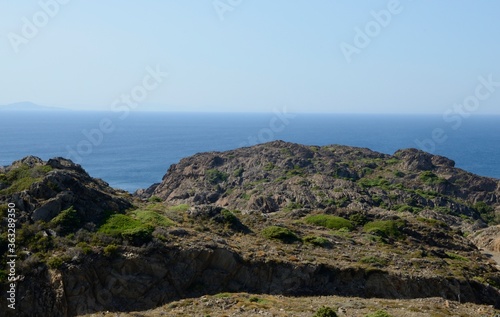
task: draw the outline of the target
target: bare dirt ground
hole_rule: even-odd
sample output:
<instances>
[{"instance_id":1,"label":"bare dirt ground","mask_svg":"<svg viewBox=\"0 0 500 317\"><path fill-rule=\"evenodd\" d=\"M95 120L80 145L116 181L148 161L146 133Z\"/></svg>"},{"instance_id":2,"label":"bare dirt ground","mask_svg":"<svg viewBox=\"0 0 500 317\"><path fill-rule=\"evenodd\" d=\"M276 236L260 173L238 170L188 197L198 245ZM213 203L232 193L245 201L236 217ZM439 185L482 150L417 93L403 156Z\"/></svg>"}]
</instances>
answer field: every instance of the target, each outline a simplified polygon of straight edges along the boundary
<instances>
[{"instance_id":1,"label":"bare dirt ground","mask_svg":"<svg viewBox=\"0 0 500 317\"><path fill-rule=\"evenodd\" d=\"M495 317L500 316L500 311L490 306L454 302L445 300L441 298L434 298L403 300L369 299L350 297L327 296L309 297L293 297L262 295L255 295L244 293L230 294L226 292L212 296L204 296L199 298L177 301L156 309L142 312L119 313L105 312L88 315L84 317L154 317L158 316L209 317L257 316L282 317L312 317L319 307L326 306L332 307L337 313L339 317L362 317L372 314L381 309L394 317L442 317L446 316L469 317Z\"/></svg>"}]
</instances>

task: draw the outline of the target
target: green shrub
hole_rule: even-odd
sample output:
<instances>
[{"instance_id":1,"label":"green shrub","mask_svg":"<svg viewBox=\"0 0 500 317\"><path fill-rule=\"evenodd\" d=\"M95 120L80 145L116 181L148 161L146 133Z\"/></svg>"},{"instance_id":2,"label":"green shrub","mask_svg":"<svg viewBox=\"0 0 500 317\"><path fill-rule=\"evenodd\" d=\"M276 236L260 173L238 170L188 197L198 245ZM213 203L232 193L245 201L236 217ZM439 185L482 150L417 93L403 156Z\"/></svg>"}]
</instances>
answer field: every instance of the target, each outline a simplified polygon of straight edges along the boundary
<instances>
[{"instance_id":1,"label":"green shrub","mask_svg":"<svg viewBox=\"0 0 500 317\"><path fill-rule=\"evenodd\" d=\"M6 283L8 278L8 274L6 270L4 270L0 269L0 283Z\"/></svg>"},{"instance_id":2,"label":"green shrub","mask_svg":"<svg viewBox=\"0 0 500 317\"><path fill-rule=\"evenodd\" d=\"M239 168L233 172L233 176L237 177L241 177L243 175L244 169L241 167Z\"/></svg>"},{"instance_id":3,"label":"green shrub","mask_svg":"<svg viewBox=\"0 0 500 317\"><path fill-rule=\"evenodd\" d=\"M299 209L303 207L302 204L294 202L290 202L287 206L282 210L287 211L291 211L297 209Z\"/></svg>"},{"instance_id":4,"label":"green shrub","mask_svg":"<svg viewBox=\"0 0 500 317\"><path fill-rule=\"evenodd\" d=\"M227 180L229 175L216 169L208 169L205 174L205 178L209 183L213 184L217 184L221 182L223 182Z\"/></svg>"},{"instance_id":5,"label":"green shrub","mask_svg":"<svg viewBox=\"0 0 500 317\"><path fill-rule=\"evenodd\" d=\"M384 259L380 258L376 256L366 256L360 259L360 261L361 263L378 265L379 266L385 266L387 263L388 262Z\"/></svg>"},{"instance_id":6,"label":"green shrub","mask_svg":"<svg viewBox=\"0 0 500 317\"><path fill-rule=\"evenodd\" d=\"M121 237L128 240L138 243L145 242L151 239L154 227L148 224L144 224L140 221L133 218L127 215L119 214L115 214L110 217L106 222L106 223L101 226L98 231L105 234L116 237Z\"/></svg>"},{"instance_id":7,"label":"green shrub","mask_svg":"<svg viewBox=\"0 0 500 317\"><path fill-rule=\"evenodd\" d=\"M0 218L2 218L7 217L8 212L8 208L9 209L7 204L2 204L4 205L0 205Z\"/></svg>"},{"instance_id":8,"label":"green shrub","mask_svg":"<svg viewBox=\"0 0 500 317\"><path fill-rule=\"evenodd\" d=\"M77 230L81 226L82 220L72 205L71 207L67 209L60 212L57 216L53 218L50 222L53 226L59 227L60 233L64 235L68 234Z\"/></svg>"},{"instance_id":9,"label":"green shrub","mask_svg":"<svg viewBox=\"0 0 500 317\"><path fill-rule=\"evenodd\" d=\"M52 170L52 167L47 165L41 166L36 166L32 168L25 164L24 164L12 169L7 173L2 176L1 182L10 185L9 187L2 190L0 190L0 194L10 194L21 191L29 189L32 184L38 181L41 181L42 177L43 176Z\"/></svg>"},{"instance_id":10,"label":"green shrub","mask_svg":"<svg viewBox=\"0 0 500 317\"><path fill-rule=\"evenodd\" d=\"M274 169L275 167L276 166L272 163L270 162L266 164L263 169L265 170L263 171L270 171Z\"/></svg>"},{"instance_id":11,"label":"green shrub","mask_svg":"<svg viewBox=\"0 0 500 317\"><path fill-rule=\"evenodd\" d=\"M80 248L84 254L89 254L93 251L90 245L86 242L78 242L76 246Z\"/></svg>"},{"instance_id":12,"label":"green shrub","mask_svg":"<svg viewBox=\"0 0 500 317\"><path fill-rule=\"evenodd\" d=\"M144 243L151 240L153 231L154 231L154 228L150 226L140 226L133 228L129 229L122 232L121 235L123 238L136 244L139 244Z\"/></svg>"},{"instance_id":13,"label":"green shrub","mask_svg":"<svg viewBox=\"0 0 500 317\"><path fill-rule=\"evenodd\" d=\"M162 202L162 199L160 197L156 196L152 196L147 200L150 202Z\"/></svg>"},{"instance_id":14,"label":"green shrub","mask_svg":"<svg viewBox=\"0 0 500 317\"><path fill-rule=\"evenodd\" d=\"M376 177L378 178L363 178L358 181L358 183L362 188L379 187L383 189L388 189L390 186L390 182L386 179L380 176Z\"/></svg>"},{"instance_id":15,"label":"green shrub","mask_svg":"<svg viewBox=\"0 0 500 317\"><path fill-rule=\"evenodd\" d=\"M146 225L167 227L174 225L174 223L168 218L162 215L157 212L150 210L137 210L133 212L135 219L139 220L142 223Z\"/></svg>"},{"instance_id":16,"label":"green shrub","mask_svg":"<svg viewBox=\"0 0 500 317\"><path fill-rule=\"evenodd\" d=\"M180 204L180 205L169 207L168 210L173 211L180 212L184 212L188 210L190 206L187 204Z\"/></svg>"},{"instance_id":17,"label":"green shrub","mask_svg":"<svg viewBox=\"0 0 500 317\"><path fill-rule=\"evenodd\" d=\"M383 310L379 310L375 312L370 314L365 315L365 317L390 317L392 316L385 311Z\"/></svg>"},{"instance_id":18,"label":"green shrub","mask_svg":"<svg viewBox=\"0 0 500 317\"><path fill-rule=\"evenodd\" d=\"M364 231L371 234L379 236L385 238L398 238L402 234L400 230L405 224L403 220L388 220L384 221L377 221L369 222L364 225Z\"/></svg>"},{"instance_id":19,"label":"green shrub","mask_svg":"<svg viewBox=\"0 0 500 317\"><path fill-rule=\"evenodd\" d=\"M272 239L279 240L285 243L291 243L295 241L300 240L299 239L295 233L290 230L289 229L277 226L271 226L262 230L262 235L268 239Z\"/></svg>"},{"instance_id":20,"label":"green shrub","mask_svg":"<svg viewBox=\"0 0 500 317\"><path fill-rule=\"evenodd\" d=\"M399 177L400 178L405 176L406 175L402 172L398 170L394 171L393 173L395 177Z\"/></svg>"},{"instance_id":21,"label":"green shrub","mask_svg":"<svg viewBox=\"0 0 500 317\"><path fill-rule=\"evenodd\" d=\"M446 180L437 176L437 175L430 171L424 171L419 175L419 179L428 185L433 185L445 183L447 182Z\"/></svg>"},{"instance_id":22,"label":"green shrub","mask_svg":"<svg viewBox=\"0 0 500 317\"><path fill-rule=\"evenodd\" d=\"M313 316L314 317L337 317L337 315L333 308L325 306L319 308Z\"/></svg>"},{"instance_id":23,"label":"green shrub","mask_svg":"<svg viewBox=\"0 0 500 317\"><path fill-rule=\"evenodd\" d=\"M457 260L459 261L468 262L469 260L468 258L461 256L455 253L449 252L445 252L446 255L451 259Z\"/></svg>"},{"instance_id":24,"label":"green shrub","mask_svg":"<svg viewBox=\"0 0 500 317\"><path fill-rule=\"evenodd\" d=\"M50 269L57 269L61 267L64 263L70 260L70 258L66 256L51 256L46 262Z\"/></svg>"},{"instance_id":25,"label":"green shrub","mask_svg":"<svg viewBox=\"0 0 500 317\"><path fill-rule=\"evenodd\" d=\"M396 158L391 158L387 160L386 159L386 163L389 165L393 165L396 164L400 162L400 160Z\"/></svg>"},{"instance_id":26,"label":"green shrub","mask_svg":"<svg viewBox=\"0 0 500 317\"><path fill-rule=\"evenodd\" d=\"M106 256L113 256L117 254L118 250L118 246L114 244L110 244L112 245L105 246L103 251Z\"/></svg>"},{"instance_id":27,"label":"green shrub","mask_svg":"<svg viewBox=\"0 0 500 317\"><path fill-rule=\"evenodd\" d=\"M495 220L494 209L494 208L488 205L484 202L482 201L478 201L473 207L487 223L491 223Z\"/></svg>"},{"instance_id":28,"label":"green shrub","mask_svg":"<svg viewBox=\"0 0 500 317\"><path fill-rule=\"evenodd\" d=\"M223 209L220 213L222 217L224 222L230 224L236 224L240 221L239 220L235 214L229 210Z\"/></svg>"},{"instance_id":29,"label":"green shrub","mask_svg":"<svg viewBox=\"0 0 500 317\"><path fill-rule=\"evenodd\" d=\"M368 221L366 216L364 214L360 213L357 213L350 215L349 220L354 224L357 226L360 226L366 224L367 220Z\"/></svg>"},{"instance_id":30,"label":"green shrub","mask_svg":"<svg viewBox=\"0 0 500 317\"><path fill-rule=\"evenodd\" d=\"M326 247L330 245L331 244L329 240L325 238L321 237L313 236L307 236L303 238L303 241L310 244L321 247Z\"/></svg>"},{"instance_id":31,"label":"green shrub","mask_svg":"<svg viewBox=\"0 0 500 317\"><path fill-rule=\"evenodd\" d=\"M350 230L354 228L352 222L344 218L336 216L320 214L321 215L315 215L309 216L305 218L305 222L311 224L324 227L331 229L337 229L346 228Z\"/></svg>"}]
</instances>

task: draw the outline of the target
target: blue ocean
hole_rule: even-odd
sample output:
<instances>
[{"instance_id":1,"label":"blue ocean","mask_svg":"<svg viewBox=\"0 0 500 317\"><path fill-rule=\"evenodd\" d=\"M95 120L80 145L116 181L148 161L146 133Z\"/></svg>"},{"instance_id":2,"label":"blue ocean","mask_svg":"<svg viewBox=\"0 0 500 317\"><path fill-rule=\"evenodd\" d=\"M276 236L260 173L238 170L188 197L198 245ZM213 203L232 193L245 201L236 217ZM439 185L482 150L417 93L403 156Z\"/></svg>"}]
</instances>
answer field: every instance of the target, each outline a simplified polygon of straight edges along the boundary
<instances>
[{"instance_id":1,"label":"blue ocean","mask_svg":"<svg viewBox=\"0 0 500 317\"><path fill-rule=\"evenodd\" d=\"M35 155L45 160L60 156L69 158L83 166L91 176L103 179L112 186L132 192L160 181L170 165L178 162L181 158L205 151L223 151L279 139L286 141L312 145L340 144L367 148L389 154L403 148L418 148L453 159L458 167L480 175L500 178L500 116L472 116L468 118L457 118L452 122L445 121L441 116L419 115L358 115L336 114L292 114L279 109L276 113L258 114L220 113L171 113L131 112L127 114L99 112L0 112L0 165L7 165L28 155Z\"/></svg>"}]
</instances>

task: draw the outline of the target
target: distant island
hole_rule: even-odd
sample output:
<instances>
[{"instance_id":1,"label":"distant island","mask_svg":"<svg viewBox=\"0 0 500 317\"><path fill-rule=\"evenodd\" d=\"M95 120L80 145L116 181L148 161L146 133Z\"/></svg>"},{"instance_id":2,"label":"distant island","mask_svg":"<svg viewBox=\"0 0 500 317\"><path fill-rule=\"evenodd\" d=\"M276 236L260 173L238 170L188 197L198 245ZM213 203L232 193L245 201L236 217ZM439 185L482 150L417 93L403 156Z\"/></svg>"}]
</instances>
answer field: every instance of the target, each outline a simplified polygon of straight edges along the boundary
<instances>
[{"instance_id":1,"label":"distant island","mask_svg":"<svg viewBox=\"0 0 500 317\"><path fill-rule=\"evenodd\" d=\"M18 103L13 103L5 105L0 105L0 111L69 111L69 109L56 107L52 107L39 105L31 102L16 102Z\"/></svg>"}]
</instances>

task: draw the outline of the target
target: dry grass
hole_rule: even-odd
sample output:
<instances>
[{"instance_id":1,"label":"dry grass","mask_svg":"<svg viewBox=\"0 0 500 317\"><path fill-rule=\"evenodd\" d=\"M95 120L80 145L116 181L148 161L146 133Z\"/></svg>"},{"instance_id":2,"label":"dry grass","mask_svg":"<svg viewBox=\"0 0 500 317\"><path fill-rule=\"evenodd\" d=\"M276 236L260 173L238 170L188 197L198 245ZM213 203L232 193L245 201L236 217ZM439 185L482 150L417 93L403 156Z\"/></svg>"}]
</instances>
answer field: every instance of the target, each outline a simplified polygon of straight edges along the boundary
<instances>
[{"instance_id":1,"label":"dry grass","mask_svg":"<svg viewBox=\"0 0 500 317\"><path fill-rule=\"evenodd\" d=\"M168 316L189 317L256 316L291 317L312 317L317 309L323 306L334 307L339 317L362 317L382 309L394 317L427 317L431 316L438 317L452 316L471 317L492 317L500 312L489 306L470 304L461 304L438 298L403 300L369 299L332 296L304 297L292 297L251 294L243 293L224 293L211 296L205 296L194 299L186 299L168 304L162 307L152 310L140 312L120 313L106 312L87 315L83 317L135 317L139 316L150 317Z\"/></svg>"}]
</instances>

